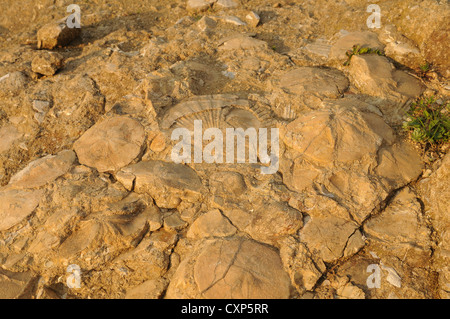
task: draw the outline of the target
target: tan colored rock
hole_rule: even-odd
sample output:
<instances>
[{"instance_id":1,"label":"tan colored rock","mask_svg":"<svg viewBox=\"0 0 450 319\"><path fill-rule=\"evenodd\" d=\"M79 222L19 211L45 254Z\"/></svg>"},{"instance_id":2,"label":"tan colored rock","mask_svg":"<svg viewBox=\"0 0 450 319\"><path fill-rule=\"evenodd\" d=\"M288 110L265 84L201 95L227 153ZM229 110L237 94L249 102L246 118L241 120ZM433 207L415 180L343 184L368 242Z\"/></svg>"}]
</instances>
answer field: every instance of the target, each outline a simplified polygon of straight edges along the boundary
<instances>
[{"instance_id":1,"label":"tan colored rock","mask_svg":"<svg viewBox=\"0 0 450 319\"><path fill-rule=\"evenodd\" d=\"M204 32L206 31L210 31L212 29L216 27L217 23L214 19L207 17L209 16L203 16L197 23L197 24L200 30Z\"/></svg>"},{"instance_id":2,"label":"tan colored rock","mask_svg":"<svg viewBox=\"0 0 450 319\"><path fill-rule=\"evenodd\" d=\"M53 181L68 172L71 168L75 161L76 157L74 152L70 150L60 151L57 155L49 155L31 162L22 170L17 173L10 179L9 186L13 188L21 189L28 188L34 188L42 186Z\"/></svg>"},{"instance_id":3,"label":"tan colored rock","mask_svg":"<svg viewBox=\"0 0 450 319\"><path fill-rule=\"evenodd\" d=\"M0 232L8 229L19 223L30 215L38 205L44 193L43 190L0 190Z\"/></svg>"},{"instance_id":4,"label":"tan colored rock","mask_svg":"<svg viewBox=\"0 0 450 319\"><path fill-rule=\"evenodd\" d=\"M63 65L63 61L64 57L60 54L56 52L43 51L37 53L35 57L33 58L31 66L33 72L38 73L44 75L51 76L55 74Z\"/></svg>"},{"instance_id":5,"label":"tan colored rock","mask_svg":"<svg viewBox=\"0 0 450 319\"><path fill-rule=\"evenodd\" d=\"M6 74L0 77L0 97L16 96L23 91L30 80L23 72L18 71Z\"/></svg>"},{"instance_id":6,"label":"tan colored rock","mask_svg":"<svg viewBox=\"0 0 450 319\"><path fill-rule=\"evenodd\" d=\"M376 33L368 31L361 32L352 32L340 38L336 42L331 48L329 55L330 59L335 59L341 62L343 62L347 59L346 52L352 49L354 45L360 45L361 47L365 47L374 49L383 50L384 46L378 39L378 37Z\"/></svg>"},{"instance_id":7,"label":"tan colored rock","mask_svg":"<svg viewBox=\"0 0 450 319\"><path fill-rule=\"evenodd\" d=\"M215 209L208 212L198 217L190 227L187 233L187 237L190 238L197 239L209 237L225 237L234 235L237 231L235 227L221 214L219 210Z\"/></svg>"},{"instance_id":8,"label":"tan colored rock","mask_svg":"<svg viewBox=\"0 0 450 319\"><path fill-rule=\"evenodd\" d=\"M127 165L137 157L141 152L145 137L145 132L143 126L137 121L127 117L113 117L98 123L85 132L81 138L75 142L74 149L77 154L80 163L89 166L96 168L100 172L111 171L115 171Z\"/></svg>"},{"instance_id":9,"label":"tan colored rock","mask_svg":"<svg viewBox=\"0 0 450 319\"><path fill-rule=\"evenodd\" d=\"M133 288L128 290L125 296L125 299L159 299L162 295L167 286L168 282L167 280L160 278L162 279L157 279L149 280Z\"/></svg>"},{"instance_id":10,"label":"tan colored rock","mask_svg":"<svg viewBox=\"0 0 450 319\"><path fill-rule=\"evenodd\" d=\"M169 257L175 244L177 241L177 234L173 232L168 232L162 228L161 230L154 232L148 237L143 238L137 247L124 253L115 259L114 263L117 267L124 266L134 270L133 275L141 279L154 280L159 281L166 272L169 266L170 259ZM160 283L156 282L156 288L150 283L148 284L154 293L159 293ZM149 287L145 288L146 285L142 288L146 290Z\"/></svg>"},{"instance_id":11,"label":"tan colored rock","mask_svg":"<svg viewBox=\"0 0 450 319\"><path fill-rule=\"evenodd\" d=\"M221 127L218 119L211 120L212 115L216 112L228 107L237 106L245 107L249 105L248 101L243 99L239 99L238 96L229 94L217 94L219 95L196 96L190 98L168 109L164 115L160 124L163 129L168 129L175 126L193 129L193 120L203 120L203 128L212 127Z\"/></svg>"},{"instance_id":12,"label":"tan colored rock","mask_svg":"<svg viewBox=\"0 0 450 319\"><path fill-rule=\"evenodd\" d=\"M77 229L63 242L59 248L59 253L62 258L70 258L75 256L81 252L88 252L94 255L99 255L101 250L104 255L109 253L103 251L102 247L109 246L109 252L131 247L137 245L149 228L147 220L155 214L154 210L159 210L157 207L150 205L147 209L139 213L133 214L118 214L113 211L109 212L107 211L93 214L79 223ZM101 259L96 261L101 263Z\"/></svg>"},{"instance_id":13,"label":"tan colored rock","mask_svg":"<svg viewBox=\"0 0 450 319\"><path fill-rule=\"evenodd\" d=\"M311 112L299 117L288 125L282 138L285 143L299 152L305 155L313 161L326 165L330 163L335 159L340 162L351 162L360 159L366 155L371 154L375 154L383 139L375 133L368 125L359 113L353 110L342 108L335 111L331 110L323 110ZM334 131L331 127L335 127Z\"/></svg>"},{"instance_id":14,"label":"tan colored rock","mask_svg":"<svg viewBox=\"0 0 450 319\"><path fill-rule=\"evenodd\" d=\"M423 163L417 151L409 144L403 144L399 145L395 144L390 148L382 148L379 152L379 164L375 171L375 172L384 179L384 183L393 187L396 188L408 182L416 179L420 176L423 167Z\"/></svg>"},{"instance_id":15,"label":"tan colored rock","mask_svg":"<svg viewBox=\"0 0 450 319\"><path fill-rule=\"evenodd\" d=\"M21 273L8 271L6 270L0 269L0 299L28 299L32 296L37 284L37 277L30 272L23 272Z\"/></svg>"},{"instance_id":16,"label":"tan colored rock","mask_svg":"<svg viewBox=\"0 0 450 319\"><path fill-rule=\"evenodd\" d=\"M219 50L225 51L244 50L252 50L265 49L269 48L267 42L249 37L243 36L239 36L237 37L236 37L226 41L223 45L219 47Z\"/></svg>"},{"instance_id":17,"label":"tan colored rock","mask_svg":"<svg viewBox=\"0 0 450 319\"><path fill-rule=\"evenodd\" d=\"M58 21L47 24L38 30L37 35L38 42L37 47L39 49L48 49L50 50L56 47L65 46L77 38L81 35L81 28L69 28L66 22L67 17Z\"/></svg>"},{"instance_id":18,"label":"tan colored rock","mask_svg":"<svg viewBox=\"0 0 450 319\"><path fill-rule=\"evenodd\" d=\"M213 193L220 195L227 195L240 196L246 192L247 188L245 181L242 175L236 172L217 172L212 174L209 181L209 185Z\"/></svg>"},{"instance_id":19,"label":"tan colored rock","mask_svg":"<svg viewBox=\"0 0 450 319\"><path fill-rule=\"evenodd\" d=\"M11 146L23 136L23 134L19 132L15 126L11 124L3 125L0 129L0 136L2 137L0 140L0 154L9 150Z\"/></svg>"},{"instance_id":20,"label":"tan colored rock","mask_svg":"<svg viewBox=\"0 0 450 319\"><path fill-rule=\"evenodd\" d=\"M365 299L365 295L364 291L359 288L351 283L348 278L344 277L339 277L335 283L334 281L332 286L336 289L336 293L338 297L338 299Z\"/></svg>"},{"instance_id":21,"label":"tan colored rock","mask_svg":"<svg viewBox=\"0 0 450 319\"><path fill-rule=\"evenodd\" d=\"M409 188L405 188L399 193L395 197L392 202L382 213L371 218L364 224L364 231L372 240L381 242L386 245L385 249L407 263L414 265L421 265L431 255L430 240L430 231L426 226L426 222L422 215L420 203L416 199L416 195L409 190Z\"/></svg>"},{"instance_id":22,"label":"tan colored rock","mask_svg":"<svg viewBox=\"0 0 450 319\"><path fill-rule=\"evenodd\" d=\"M187 10L196 12L197 11L204 11L211 7L216 0L187 0Z\"/></svg>"},{"instance_id":23,"label":"tan colored rock","mask_svg":"<svg viewBox=\"0 0 450 319\"><path fill-rule=\"evenodd\" d=\"M354 219L360 223L388 196L389 192L414 180L421 174L422 164L419 154L408 144L395 144L393 131L383 120L380 116L372 113L362 113L353 108L338 104L327 103L327 108L303 114L280 130L280 136L287 148L280 162L280 170L283 175L283 182L292 190L300 193L308 190L318 192L322 195L336 200L349 208Z\"/></svg>"},{"instance_id":24,"label":"tan colored rock","mask_svg":"<svg viewBox=\"0 0 450 319\"><path fill-rule=\"evenodd\" d=\"M150 145L150 149L154 152L160 152L164 150L166 146L166 141L164 135L160 133L158 133L154 138L151 143Z\"/></svg>"},{"instance_id":25,"label":"tan colored rock","mask_svg":"<svg viewBox=\"0 0 450 319\"><path fill-rule=\"evenodd\" d=\"M424 52L426 57L428 61L432 61L437 67L444 76L448 78L450 75L450 71L449 40L450 42L449 36L450 30L449 26L450 20L447 14L446 20L440 28L434 31L427 40L425 46Z\"/></svg>"},{"instance_id":26,"label":"tan colored rock","mask_svg":"<svg viewBox=\"0 0 450 319\"><path fill-rule=\"evenodd\" d=\"M179 214L175 213L174 213L164 218L164 228L170 231L179 231L183 229L187 226L187 224L184 220L180 218Z\"/></svg>"},{"instance_id":27,"label":"tan colored rock","mask_svg":"<svg viewBox=\"0 0 450 319\"><path fill-rule=\"evenodd\" d=\"M328 212L329 216L313 216L310 221L306 223L300 232L300 238L301 242L305 243L311 253L319 256L326 262L332 262L344 256L344 251L350 238L358 228L357 224L349 220L338 217L332 215L334 212ZM360 243L360 247L355 247L359 249L364 245Z\"/></svg>"},{"instance_id":28,"label":"tan colored rock","mask_svg":"<svg viewBox=\"0 0 450 319\"><path fill-rule=\"evenodd\" d=\"M349 87L349 81L342 72L334 69L326 69L314 67L301 67L288 72L279 78L279 86L284 90L290 93L299 95L308 94L312 94L314 93L321 97L336 98L340 96Z\"/></svg>"},{"instance_id":29,"label":"tan colored rock","mask_svg":"<svg viewBox=\"0 0 450 319\"><path fill-rule=\"evenodd\" d=\"M235 8L239 6L239 4L235 1L239 1L237 0L217 0L217 1L214 5L214 6L218 6L220 8L227 9L231 8Z\"/></svg>"},{"instance_id":30,"label":"tan colored rock","mask_svg":"<svg viewBox=\"0 0 450 319\"><path fill-rule=\"evenodd\" d=\"M193 254L182 262L173 277L166 294L166 298L171 299L185 298L230 299L270 299L274 298L279 299L290 298L290 280L283 268L280 257L275 250L252 241L239 238L206 241L198 247ZM191 283L196 287L183 288Z\"/></svg>"},{"instance_id":31,"label":"tan colored rock","mask_svg":"<svg viewBox=\"0 0 450 319\"><path fill-rule=\"evenodd\" d=\"M224 215L230 220L232 224L240 230L249 234L253 239L270 244L274 244L279 240L286 236L294 234L303 226L303 216L301 212L283 203L259 198L259 199L254 201L258 203L253 205L238 204L225 203L220 207Z\"/></svg>"},{"instance_id":32,"label":"tan colored rock","mask_svg":"<svg viewBox=\"0 0 450 319\"><path fill-rule=\"evenodd\" d=\"M419 49L415 43L400 33L395 26L391 24L383 26L381 32L380 30L379 38L386 46L384 52L387 56L413 69L417 69L420 65L424 64L425 60Z\"/></svg>"},{"instance_id":33,"label":"tan colored rock","mask_svg":"<svg viewBox=\"0 0 450 319\"><path fill-rule=\"evenodd\" d=\"M170 162L156 161L144 161L124 168L122 172L135 176L135 191L139 193L146 193L153 197L159 207L170 208L175 208L184 200L195 202L201 198L204 187L195 171L185 165Z\"/></svg>"},{"instance_id":34,"label":"tan colored rock","mask_svg":"<svg viewBox=\"0 0 450 319\"><path fill-rule=\"evenodd\" d=\"M320 259L316 257L308 251L304 244L298 242L293 237L289 237L281 243L280 254L283 264L289 275L293 284L301 295L306 291L311 291L326 269L325 265Z\"/></svg>"},{"instance_id":35,"label":"tan colored rock","mask_svg":"<svg viewBox=\"0 0 450 319\"><path fill-rule=\"evenodd\" d=\"M381 98L400 105L409 99L413 99L421 95L424 90L423 86L419 80L408 74L403 71L398 70L390 63L386 57L375 55L356 55L351 58L349 70L350 74L350 78L354 84L362 93ZM399 115L399 111L394 109L391 113Z\"/></svg>"},{"instance_id":36,"label":"tan colored rock","mask_svg":"<svg viewBox=\"0 0 450 319\"><path fill-rule=\"evenodd\" d=\"M259 24L261 19L259 15L256 12L252 11L251 10L249 14L247 14L246 19L247 20L249 25L253 27L257 27Z\"/></svg>"}]
</instances>

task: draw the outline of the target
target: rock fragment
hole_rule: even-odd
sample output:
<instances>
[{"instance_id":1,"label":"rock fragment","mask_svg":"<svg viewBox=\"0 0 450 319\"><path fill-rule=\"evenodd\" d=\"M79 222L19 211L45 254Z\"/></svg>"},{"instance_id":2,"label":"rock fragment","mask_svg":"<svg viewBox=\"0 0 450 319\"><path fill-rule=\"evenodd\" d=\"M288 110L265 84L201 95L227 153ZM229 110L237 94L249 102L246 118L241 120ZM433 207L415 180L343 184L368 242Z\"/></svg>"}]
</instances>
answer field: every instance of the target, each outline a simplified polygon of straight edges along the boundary
<instances>
[{"instance_id":1,"label":"rock fragment","mask_svg":"<svg viewBox=\"0 0 450 319\"><path fill-rule=\"evenodd\" d=\"M217 0L217 1L214 5L219 7L220 8L228 9L230 8L234 8L238 7L239 4L234 0Z\"/></svg>"},{"instance_id":2,"label":"rock fragment","mask_svg":"<svg viewBox=\"0 0 450 319\"><path fill-rule=\"evenodd\" d=\"M8 124L1 127L0 128L0 137L1 135L0 144L0 154L9 150L11 146L23 136L23 134L19 132L15 126L11 124Z\"/></svg>"},{"instance_id":3,"label":"rock fragment","mask_svg":"<svg viewBox=\"0 0 450 319\"><path fill-rule=\"evenodd\" d=\"M220 211L216 209L208 212L198 217L189 229L187 233L187 237L195 239L201 238L212 237L225 237L230 236L235 234L237 230L220 212Z\"/></svg>"},{"instance_id":4,"label":"rock fragment","mask_svg":"<svg viewBox=\"0 0 450 319\"><path fill-rule=\"evenodd\" d=\"M204 188L199 177L196 172L186 165L178 164L170 162L156 161L144 161L125 167L121 172L135 176L135 192L142 193L146 193L153 197L159 207L168 208L175 208L183 201L187 201L193 203L201 198Z\"/></svg>"},{"instance_id":5,"label":"rock fragment","mask_svg":"<svg viewBox=\"0 0 450 319\"><path fill-rule=\"evenodd\" d=\"M70 150L62 151L56 155L49 155L31 162L24 169L17 173L10 179L9 186L16 189L33 188L39 187L53 181L58 177L63 175L69 171L75 161L76 157L74 152Z\"/></svg>"},{"instance_id":6,"label":"rock fragment","mask_svg":"<svg viewBox=\"0 0 450 319\"><path fill-rule=\"evenodd\" d=\"M37 281L37 277L30 272L23 272L21 273L8 271L6 270L0 269L0 299L25 299L31 298L36 287Z\"/></svg>"},{"instance_id":7,"label":"rock fragment","mask_svg":"<svg viewBox=\"0 0 450 319\"><path fill-rule=\"evenodd\" d=\"M35 209L38 205L45 191L42 190L4 190L0 190L0 231L6 230L16 225L29 216Z\"/></svg>"},{"instance_id":8,"label":"rock fragment","mask_svg":"<svg viewBox=\"0 0 450 319\"><path fill-rule=\"evenodd\" d=\"M217 24L217 22L213 19L206 16L203 16L197 23L197 24L200 30L204 32L213 29Z\"/></svg>"},{"instance_id":9,"label":"rock fragment","mask_svg":"<svg viewBox=\"0 0 450 319\"><path fill-rule=\"evenodd\" d=\"M364 225L364 232L374 241L379 241L381 245L386 245L384 249L389 251L389 253L401 258L405 262L412 265L419 265L427 259L431 253L429 238L430 238L430 231L427 227L421 215L421 207L414 194L406 187L395 197L390 205L380 214L367 221Z\"/></svg>"},{"instance_id":10,"label":"rock fragment","mask_svg":"<svg viewBox=\"0 0 450 319\"><path fill-rule=\"evenodd\" d=\"M368 31L361 32L353 32L349 33L337 40L337 41L331 48L329 56L331 60L335 59L343 63L347 59L346 53L349 49L350 51L354 45L360 45L361 47L365 47L374 49L383 50L385 46L380 42L376 33Z\"/></svg>"},{"instance_id":11,"label":"rock fragment","mask_svg":"<svg viewBox=\"0 0 450 319\"><path fill-rule=\"evenodd\" d=\"M159 299L162 295L168 284L168 280L161 278L159 279L152 279L147 281L133 288L128 290L126 294L125 299Z\"/></svg>"},{"instance_id":12,"label":"rock fragment","mask_svg":"<svg viewBox=\"0 0 450 319\"><path fill-rule=\"evenodd\" d=\"M279 86L284 90L290 93L301 95L308 93L314 93L320 96L331 98L337 98L349 87L349 81L342 72L334 69L326 69L314 67L301 67L286 73L279 78Z\"/></svg>"},{"instance_id":13,"label":"rock fragment","mask_svg":"<svg viewBox=\"0 0 450 319\"><path fill-rule=\"evenodd\" d=\"M423 92L424 88L419 80L404 72L396 69L385 57L376 55L360 55L352 57L349 70L351 79L355 85L362 93L401 103L402 100L415 98Z\"/></svg>"},{"instance_id":14,"label":"rock fragment","mask_svg":"<svg viewBox=\"0 0 450 319\"><path fill-rule=\"evenodd\" d=\"M249 25L253 27L257 27L259 24L261 19L259 15L256 12L252 11L248 14L247 13L246 20L247 20Z\"/></svg>"},{"instance_id":15,"label":"rock fragment","mask_svg":"<svg viewBox=\"0 0 450 319\"><path fill-rule=\"evenodd\" d=\"M26 86L30 79L22 72L17 71L15 72L9 73L0 77L0 97L16 96L26 88Z\"/></svg>"},{"instance_id":16,"label":"rock fragment","mask_svg":"<svg viewBox=\"0 0 450 319\"><path fill-rule=\"evenodd\" d=\"M63 59L64 59L62 55L56 52L42 51L43 52L38 52L32 61L32 71L39 74L43 75L50 76L54 75L63 65Z\"/></svg>"},{"instance_id":17,"label":"rock fragment","mask_svg":"<svg viewBox=\"0 0 450 319\"><path fill-rule=\"evenodd\" d=\"M197 11L204 11L211 7L217 0L188 0L187 3L187 10L196 12Z\"/></svg>"}]
</instances>

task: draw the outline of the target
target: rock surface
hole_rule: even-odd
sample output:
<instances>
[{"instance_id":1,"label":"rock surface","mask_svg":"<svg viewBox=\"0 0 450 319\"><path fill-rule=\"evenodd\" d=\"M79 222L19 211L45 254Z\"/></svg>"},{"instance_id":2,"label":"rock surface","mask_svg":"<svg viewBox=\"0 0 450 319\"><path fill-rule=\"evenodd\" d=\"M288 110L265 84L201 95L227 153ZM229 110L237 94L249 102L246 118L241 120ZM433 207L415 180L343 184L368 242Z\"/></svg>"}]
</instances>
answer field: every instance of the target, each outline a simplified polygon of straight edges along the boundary
<instances>
[{"instance_id":1,"label":"rock surface","mask_svg":"<svg viewBox=\"0 0 450 319\"><path fill-rule=\"evenodd\" d=\"M195 252L199 257L192 256L180 265L168 289L166 297L171 299L200 297L211 299L232 298L245 299L265 298L263 299L284 298L289 297L290 285L289 278L283 269L279 255L273 250L252 241L238 238L228 240L226 239L220 240L206 241L201 250ZM192 292L184 288L191 280L196 287Z\"/></svg>"},{"instance_id":2,"label":"rock surface","mask_svg":"<svg viewBox=\"0 0 450 319\"><path fill-rule=\"evenodd\" d=\"M54 49L55 47L67 45L75 39L80 36L81 32L81 28L70 28L66 22L66 18L62 19L62 20L44 25L43 27L38 30L37 35L37 49Z\"/></svg>"},{"instance_id":3,"label":"rock surface","mask_svg":"<svg viewBox=\"0 0 450 319\"><path fill-rule=\"evenodd\" d=\"M37 54L35 58L32 61L32 71L44 75L51 76L55 74L63 65L63 56L55 52L51 52L45 51Z\"/></svg>"},{"instance_id":4,"label":"rock surface","mask_svg":"<svg viewBox=\"0 0 450 319\"><path fill-rule=\"evenodd\" d=\"M80 163L93 167L101 172L118 170L128 164L140 154L145 137L145 133L144 129L140 123L127 117L114 117L97 124L90 128L74 145L74 149L77 154Z\"/></svg>"}]
</instances>

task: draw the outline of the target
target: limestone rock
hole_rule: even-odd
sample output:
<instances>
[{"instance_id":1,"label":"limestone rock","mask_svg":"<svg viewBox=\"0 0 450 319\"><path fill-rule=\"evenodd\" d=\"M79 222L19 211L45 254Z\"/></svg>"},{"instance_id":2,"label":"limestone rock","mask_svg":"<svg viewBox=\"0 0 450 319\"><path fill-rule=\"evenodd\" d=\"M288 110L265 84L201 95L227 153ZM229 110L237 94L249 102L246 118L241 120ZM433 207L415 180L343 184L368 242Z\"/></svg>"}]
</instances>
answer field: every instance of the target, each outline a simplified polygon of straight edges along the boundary
<instances>
[{"instance_id":1,"label":"limestone rock","mask_svg":"<svg viewBox=\"0 0 450 319\"><path fill-rule=\"evenodd\" d=\"M200 298L215 299L220 298L231 299L270 299L274 298L279 299L290 298L290 280L283 268L279 255L272 249L247 239L233 238L207 241L200 245L193 254L181 263L169 285L166 295L167 299L190 298ZM194 289L187 290L183 287L191 283L195 285Z\"/></svg>"},{"instance_id":2,"label":"limestone rock","mask_svg":"<svg viewBox=\"0 0 450 319\"><path fill-rule=\"evenodd\" d=\"M75 142L74 149L77 154L80 163L88 166L95 167L99 172L111 171L115 171L129 164L140 154L145 137L145 131L141 124L135 120L127 117L113 117L99 123L90 128L80 139Z\"/></svg>"},{"instance_id":3,"label":"limestone rock","mask_svg":"<svg viewBox=\"0 0 450 319\"><path fill-rule=\"evenodd\" d=\"M47 24L38 30L37 35L38 43L37 45L38 49L48 49L50 50L56 47L65 46L80 36L81 32L81 28L69 28L66 22L67 17L61 20Z\"/></svg>"},{"instance_id":4,"label":"limestone rock","mask_svg":"<svg viewBox=\"0 0 450 319\"><path fill-rule=\"evenodd\" d=\"M188 0L187 3L187 10L192 11L204 11L211 7L216 0Z\"/></svg>"},{"instance_id":5,"label":"limestone rock","mask_svg":"<svg viewBox=\"0 0 450 319\"><path fill-rule=\"evenodd\" d=\"M236 228L221 214L219 210L215 209L204 214L197 218L193 224L190 227L187 233L187 237L195 239L209 237L225 237L234 235L236 232Z\"/></svg>"},{"instance_id":6,"label":"limestone rock","mask_svg":"<svg viewBox=\"0 0 450 319\"><path fill-rule=\"evenodd\" d=\"M17 95L25 89L30 79L22 72L16 71L17 72L8 73L0 78L0 97L13 96Z\"/></svg>"},{"instance_id":7,"label":"limestone rock","mask_svg":"<svg viewBox=\"0 0 450 319\"><path fill-rule=\"evenodd\" d=\"M177 213L174 213L164 218L164 228L171 231L178 231L186 227L187 225L187 223L183 220L180 217Z\"/></svg>"},{"instance_id":8,"label":"limestone rock","mask_svg":"<svg viewBox=\"0 0 450 319\"><path fill-rule=\"evenodd\" d=\"M31 298L36 287L37 282L37 278L30 272L17 273L4 270L0 269L0 299L27 299Z\"/></svg>"},{"instance_id":9,"label":"limestone rock","mask_svg":"<svg viewBox=\"0 0 450 319\"><path fill-rule=\"evenodd\" d=\"M249 22L247 23L253 27L257 27L259 24L261 19L259 15L255 12L251 10L249 14L247 14L246 19Z\"/></svg>"},{"instance_id":10,"label":"limestone rock","mask_svg":"<svg viewBox=\"0 0 450 319\"><path fill-rule=\"evenodd\" d=\"M273 244L284 237L290 235L295 234L303 225L303 216L300 212L284 203L259 198L258 204L249 204L245 205L244 203L236 204L226 201L221 205L218 203L223 213L232 223L238 229L247 233L253 238L262 242Z\"/></svg>"},{"instance_id":11,"label":"limestone rock","mask_svg":"<svg viewBox=\"0 0 450 319\"><path fill-rule=\"evenodd\" d=\"M63 65L63 57L61 54L54 52L44 51L42 52L38 52L32 61L32 68L33 72L38 73L44 75L51 76L55 74Z\"/></svg>"},{"instance_id":12,"label":"limestone rock","mask_svg":"<svg viewBox=\"0 0 450 319\"><path fill-rule=\"evenodd\" d=\"M349 220L334 216L331 216L332 212L329 212L330 216L313 216L309 222L308 221L300 232L300 236L301 242L305 243L311 253L317 254L326 262L331 262L340 258L344 255L344 251L350 238L358 228L357 224Z\"/></svg>"},{"instance_id":13,"label":"limestone rock","mask_svg":"<svg viewBox=\"0 0 450 319\"><path fill-rule=\"evenodd\" d=\"M424 205L424 210L426 215L431 217L431 222L440 239L438 246L435 250L436 263L438 268L442 267L441 274L443 274L449 270L450 252L450 217L448 213L448 204L450 201L450 195L449 191L450 187L450 156L448 153L442 161L441 166L430 176L422 180L419 184L419 189ZM450 277L444 275L442 277L444 284L442 288L450 292L450 287L445 288L445 284L450 285Z\"/></svg>"},{"instance_id":14,"label":"limestone rock","mask_svg":"<svg viewBox=\"0 0 450 319\"><path fill-rule=\"evenodd\" d=\"M247 188L245 181L242 175L236 172L216 172L211 175L209 183L210 187L215 194L222 195L227 195L238 196L246 192Z\"/></svg>"},{"instance_id":15,"label":"limestone rock","mask_svg":"<svg viewBox=\"0 0 450 319\"><path fill-rule=\"evenodd\" d=\"M386 184L395 188L408 182L417 179L422 172L423 164L416 150L410 144L404 144L400 145L396 144L389 148L381 148L379 152L379 164L375 171L383 178Z\"/></svg>"},{"instance_id":16,"label":"limestone rock","mask_svg":"<svg viewBox=\"0 0 450 319\"><path fill-rule=\"evenodd\" d=\"M361 47L365 47L374 49L383 50L384 46L378 39L378 37L376 33L368 31L361 32L351 32L337 40L335 44L331 48L329 55L330 59L335 59L342 62L346 60L346 51L351 50L354 45L360 45Z\"/></svg>"},{"instance_id":17,"label":"limestone rock","mask_svg":"<svg viewBox=\"0 0 450 319\"><path fill-rule=\"evenodd\" d=\"M9 186L19 189L28 188L36 188L44 185L67 173L75 161L76 157L74 152L70 150L62 151L56 155L49 155L31 162L24 169L17 173L10 179Z\"/></svg>"},{"instance_id":18,"label":"limestone rock","mask_svg":"<svg viewBox=\"0 0 450 319\"><path fill-rule=\"evenodd\" d=\"M352 57L349 70L351 79L354 84L362 93L381 98L400 105L409 99L413 99L419 96L424 91L424 87L419 80L403 71L398 70L388 61L386 57L375 55L357 55ZM395 110L390 112L398 116Z\"/></svg>"},{"instance_id":19,"label":"limestone rock","mask_svg":"<svg viewBox=\"0 0 450 319\"><path fill-rule=\"evenodd\" d=\"M0 190L0 231L6 230L21 222L21 221L29 216L35 209L38 205L44 193L43 190Z\"/></svg>"},{"instance_id":20,"label":"limestone rock","mask_svg":"<svg viewBox=\"0 0 450 319\"><path fill-rule=\"evenodd\" d=\"M163 293L167 286L168 282L164 279L152 279L154 280L149 280L127 291L125 299L159 299Z\"/></svg>"},{"instance_id":21,"label":"limestone rock","mask_svg":"<svg viewBox=\"0 0 450 319\"><path fill-rule=\"evenodd\" d=\"M2 137L0 140L0 154L4 152L9 150L11 146L23 136L24 135L20 133L15 126L11 124L3 125L0 129L0 136Z\"/></svg>"},{"instance_id":22,"label":"limestone rock","mask_svg":"<svg viewBox=\"0 0 450 319\"><path fill-rule=\"evenodd\" d=\"M390 191L408 183L420 175L422 167L422 162L418 153L408 144L395 145L392 130L379 116L372 113L361 113L354 108L343 107L338 104L334 105L328 104L328 108L303 114L280 130L281 138L287 147L285 153L280 162L280 170L283 174L283 181L293 191L302 192L306 190L314 190L327 197L337 200L350 209L352 215L358 222L362 222L386 197Z\"/></svg>"},{"instance_id":23,"label":"limestone rock","mask_svg":"<svg viewBox=\"0 0 450 319\"><path fill-rule=\"evenodd\" d=\"M226 9L230 8L235 8L239 6L239 4L235 1L239 1L237 0L217 0L217 2L213 5L215 6L219 6L217 7Z\"/></svg>"},{"instance_id":24,"label":"limestone rock","mask_svg":"<svg viewBox=\"0 0 450 319\"><path fill-rule=\"evenodd\" d=\"M78 229L71 234L61 245L59 249L60 256L64 258L71 258L82 252L89 250L89 254L100 255L101 248L106 246L110 247L109 251L124 249L137 245L149 228L147 220L155 214L154 210L159 209L151 204L146 210L139 212L141 206L137 205L135 209L138 211L133 214L119 214L106 211L90 215L89 217L78 224ZM101 263L101 259L96 261ZM104 257L109 258L106 254Z\"/></svg>"},{"instance_id":25,"label":"limestone rock","mask_svg":"<svg viewBox=\"0 0 450 319\"><path fill-rule=\"evenodd\" d=\"M213 19L206 16L202 17L197 23L198 26L200 30L204 32L207 31L211 30L213 28L217 25L217 22Z\"/></svg>"},{"instance_id":26,"label":"limestone rock","mask_svg":"<svg viewBox=\"0 0 450 319\"><path fill-rule=\"evenodd\" d=\"M191 202L195 202L201 198L204 187L196 172L187 166L182 164L178 164L170 162L154 161L142 161L142 162L125 167L122 172L135 176L135 191L139 193L146 193L153 197L159 207L170 208L175 208L184 200Z\"/></svg>"},{"instance_id":27,"label":"limestone rock","mask_svg":"<svg viewBox=\"0 0 450 319\"><path fill-rule=\"evenodd\" d=\"M298 243L293 237L289 237L281 243L280 255L285 268L289 274L292 282L301 295L306 291L312 290L326 268L325 264L318 258L313 256L302 243Z\"/></svg>"},{"instance_id":28,"label":"limestone rock","mask_svg":"<svg viewBox=\"0 0 450 319\"><path fill-rule=\"evenodd\" d=\"M420 51L420 50L413 41L409 39L400 33L394 25L384 25L379 35L379 39L386 45L385 54L395 60L413 69L417 69L420 65L424 64L425 60Z\"/></svg>"},{"instance_id":29,"label":"limestone rock","mask_svg":"<svg viewBox=\"0 0 450 319\"><path fill-rule=\"evenodd\" d=\"M219 47L219 50L225 51L244 50L252 50L265 49L269 48L267 42L249 37L244 36L240 36L231 39L224 42L222 46Z\"/></svg>"},{"instance_id":30,"label":"limestone rock","mask_svg":"<svg viewBox=\"0 0 450 319\"><path fill-rule=\"evenodd\" d=\"M301 67L290 71L282 76L279 81L279 86L284 90L290 93L300 95L310 93L315 93L322 97L337 98L348 88L349 84L348 80L342 72L334 69L325 69L313 67Z\"/></svg>"},{"instance_id":31,"label":"limestone rock","mask_svg":"<svg viewBox=\"0 0 450 319\"><path fill-rule=\"evenodd\" d=\"M415 195L406 187L394 198L392 203L380 214L375 216L367 221L364 225L364 230L369 236L372 239L386 244L386 248L390 253L402 258L405 262L414 265L421 264L431 253L429 238L430 238L430 231L426 226L425 221L422 216L420 204L416 199Z\"/></svg>"}]
</instances>

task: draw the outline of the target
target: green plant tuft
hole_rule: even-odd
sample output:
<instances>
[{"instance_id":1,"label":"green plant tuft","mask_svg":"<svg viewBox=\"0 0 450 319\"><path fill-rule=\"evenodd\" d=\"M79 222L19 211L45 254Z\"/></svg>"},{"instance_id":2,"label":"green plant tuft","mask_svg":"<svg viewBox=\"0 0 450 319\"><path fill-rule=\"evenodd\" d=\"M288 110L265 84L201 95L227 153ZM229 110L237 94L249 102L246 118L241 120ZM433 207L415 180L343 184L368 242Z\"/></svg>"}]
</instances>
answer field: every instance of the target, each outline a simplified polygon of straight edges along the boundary
<instances>
[{"instance_id":1,"label":"green plant tuft","mask_svg":"<svg viewBox=\"0 0 450 319\"><path fill-rule=\"evenodd\" d=\"M346 66L350 65L350 62L353 55L375 54L382 56L385 54L381 51L377 49L374 49L366 47L362 47L359 45L354 45L352 48L352 50L348 50L346 53L347 58L348 57L347 61L345 61L343 65Z\"/></svg>"},{"instance_id":2,"label":"green plant tuft","mask_svg":"<svg viewBox=\"0 0 450 319\"><path fill-rule=\"evenodd\" d=\"M450 141L450 101L448 101L439 105L433 96L427 99L423 98L412 104L409 112L408 113L408 120L404 122L403 126L405 130L409 131L411 134L411 138L415 141L422 144L438 144Z\"/></svg>"}]
</instances>

